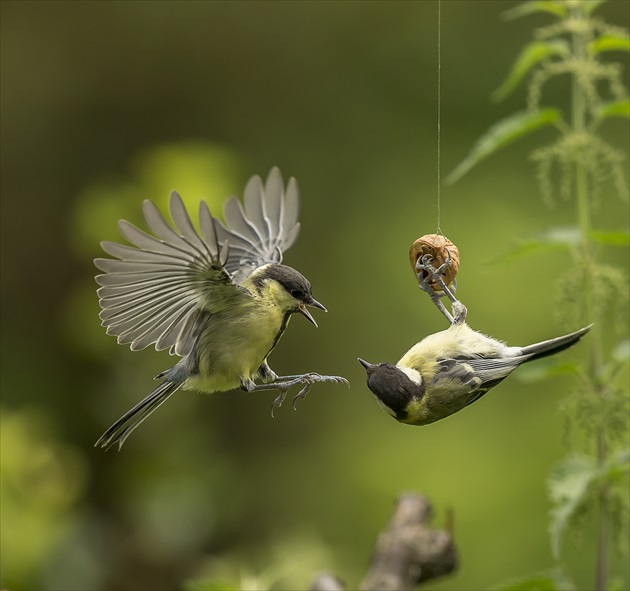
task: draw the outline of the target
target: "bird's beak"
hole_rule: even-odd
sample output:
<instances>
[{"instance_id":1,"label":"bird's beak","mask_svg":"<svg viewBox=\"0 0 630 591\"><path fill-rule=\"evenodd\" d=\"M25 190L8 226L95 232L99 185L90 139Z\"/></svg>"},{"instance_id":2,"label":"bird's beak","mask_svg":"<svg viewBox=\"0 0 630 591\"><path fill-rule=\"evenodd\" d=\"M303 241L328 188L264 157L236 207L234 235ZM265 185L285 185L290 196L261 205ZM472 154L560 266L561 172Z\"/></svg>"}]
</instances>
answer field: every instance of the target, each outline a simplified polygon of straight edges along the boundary
<instances>
[{"instance_id":1,"label":"bird's beak","mask_svg":"<svg viewBox=\"0 0 630 591\"><path fill-rule=\"evenodd\" d=\"M317 327L319 327L318 326L315 320L312 315L308 310L306 307L306 305L301 303L298 307L298 311Z\"/></svg>"},{"instance_id":2,"label":"bird's beak","mask_svg":"<svg viewBox=\"0 0 630 591\"><path fill-rule=\"evenodd\" d=\"M312 315L306 307L308 305L313 307L318 308L326 312L328 311L323 305L316 300L311 298L306 304L302 303L298 305L298 311L317 327L318 327L317 323Z\"/></svg>"},{"instance_id":3,"label":"bird's beak","mask_svg":"<svg viewBox=\"0 0 630 591\"><path fill-rule=\"evenodd\" d=\"M322 310L327 313L327 310L324 305L323 305L315 299L311 298L311 301L307 302L308 305Z\"/></svg>"},{"instance_id":4,"label":"bird's beak","mask_svg":"<svg viewBox=\"0 0 630 591\"><path fill-rule=\"evenodd\" d=\"M363 366L366 370L366 371L370 370L373 366L373 364L371 364L368 362L360 358L357 358L358 360Z\"/></svg>"}]
</instances>

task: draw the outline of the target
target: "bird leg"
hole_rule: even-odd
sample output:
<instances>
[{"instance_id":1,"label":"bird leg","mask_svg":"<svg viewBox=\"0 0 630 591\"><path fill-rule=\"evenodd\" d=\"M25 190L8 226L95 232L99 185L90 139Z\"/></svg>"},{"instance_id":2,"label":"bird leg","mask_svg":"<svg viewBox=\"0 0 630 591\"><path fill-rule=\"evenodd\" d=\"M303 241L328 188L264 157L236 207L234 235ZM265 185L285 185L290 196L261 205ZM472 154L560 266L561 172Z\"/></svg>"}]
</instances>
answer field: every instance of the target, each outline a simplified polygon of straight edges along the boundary
<instances>
[{"instance_id":1,"label":"bird leg","mask_svg":"<svg viewBox=\"0 0 630 591\"><path fill-rule=\"evenodd\" d=\"M460 324L465 321L467 313L466 307L455 297L454 293L456 290L456 281L453 282L453 290L449 289L443 279L443 273L451 266L451 255L447 248L448 259L436 269L430 262L434 259L430 254L426 254L419 258L416 264L417 275L420 288L428 294L434 304L447 319L451 325ZM444 296L448 297L451 302L452 315L446 308L439 299ZM436 291L430 282L437 283L442 291L440 292Z\"/></svg>"},{"instance_id":2,"label":"bird leg","mask_svg":"<svg viewBox=\"0 0 630 591\"><path fill-rule=\"evenodd\" d=\"M259 367L257 371L258 376L263 383L268 383L276 381L278 378L277 374L270 368L266 360L265 359Z\"/></svg>"},{"instance_id":3,"label":"bird leg","mask_svg":"<svg viewBox=\"0 0 630 591\"><path fill-rule=\"evenodd\" d=\"M312 385L317 382L324 382L350 385L344 377L322 375L315 373L299 374L299 375L279 376L275 375L274 381L268 383L256 384L251 380L242 380L241 387L246 391L251 392L273 390L278 390L281 392L272 403L271 413L273 418L275 409L281 406L289 389L294 386L303 385L303 386L293 400L293 405L295 409L296 400L305 398Z\"/></svg>"}]
</instances>

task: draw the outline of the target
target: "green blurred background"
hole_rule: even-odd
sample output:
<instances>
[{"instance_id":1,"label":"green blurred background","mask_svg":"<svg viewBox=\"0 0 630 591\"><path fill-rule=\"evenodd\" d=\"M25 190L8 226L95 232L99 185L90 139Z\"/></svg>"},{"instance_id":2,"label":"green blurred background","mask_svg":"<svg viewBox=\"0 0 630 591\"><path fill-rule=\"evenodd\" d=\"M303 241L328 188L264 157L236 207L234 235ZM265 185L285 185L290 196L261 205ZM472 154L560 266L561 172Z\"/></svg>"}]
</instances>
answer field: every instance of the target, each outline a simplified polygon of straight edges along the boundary
<instances>
[{"instance_id":1,"label":"green blurred background","mask_svg":"<svg viewBox=\"0 0 630 591\"><path fill-rule=\"evenodd\" d=\"M551 567L545 477L566 452L558 403L572 388L571 378L557 378L534 386L512 379L464 412L424 429L400 425L378 410L355 357L393 362L413 343L446 323L416 286L406 254L413 239L436 228L436 2L15 2L2 0L2 584L12 589L176 589L193 580L225 581L247 588L305 589L315 571L332 569L354 587L365 570L377 533L389 517L395 496L404 491L421 491L433 499L438 526L452 507L462 566L454 577L426 586L431 589L483 589L504 579ZM92 258L101 255L99 240L118 240L116 220L123 217L141 225L141 201L149 197L164 207L170 190L176 187L191 206L204 197L216 212L227 195L240 194L250 174L266 175L273 164L300 182L303 232L284 260L307 275L329 314L318 314L319 329L296 317L270 361L279 374L313 370L347 376L353 387L316 386L295 412L288 403L270 418L271 394L226 393L209 396L179 393L137 431L119 454L91 447L102 431L153 387L151 377L174 362L166 352L129 352L100 328ZM548 338L563 330L554 319L553 281L567 259L561 253L500 266L487 264L520 236L575 222L574 202L562 202L549 211L541 200L528 155L549 131L500 153L443 193L441 227L462 251L459 291L473 327L518 345ZM490 123L524 106L523 88L502 105L488 99L544 15L505 24L499 16L516 2L447 1L442 2L442 172L450 172ZM591 588L594 553L588 522L582 542L565 544L564 561L581 588ZM596 214L596 227L620 230L627 221L627 206L606 191ZM613 24L628 26L628 2L604 4L600 14ZM627 144L628 126L608 123L603 131L615 146ZM550 84L544 103L565 106L566 85ZM627 252L609 249L608 261L628 268ZM628 580L626 561L614 554L612 570ZM578 359L586 355L584 346L566 354Z\"/></svg>"}]
</instances>

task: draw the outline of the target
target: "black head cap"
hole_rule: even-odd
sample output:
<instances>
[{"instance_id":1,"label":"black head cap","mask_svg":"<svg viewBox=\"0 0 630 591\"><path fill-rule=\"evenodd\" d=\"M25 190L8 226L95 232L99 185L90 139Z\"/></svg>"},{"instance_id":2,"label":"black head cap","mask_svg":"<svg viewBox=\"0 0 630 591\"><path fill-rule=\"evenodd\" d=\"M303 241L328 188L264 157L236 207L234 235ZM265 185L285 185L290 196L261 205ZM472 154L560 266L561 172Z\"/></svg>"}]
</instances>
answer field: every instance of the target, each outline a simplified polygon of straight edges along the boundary
<instances>
[{"instance_id":1,"label":"black head cap","mask_svg":"<svg viewBox=\"0 0 630 591\"><path fill-rule=\"evenodd\" d=\"M267 280L271 279L279 283L290 296L295 300L296 304L292 312L298 312L302 314L317 327L317 324L310 312L306 309L306 305L326 311L326 307L312 297L312 288L310 282L300 273L294 269L288 266L279 264L271 264L262 268L252 279L253 284L260 293L263 283Z\"/></svg>"},{"instance_id":2,"label":"black head cap","mask_svg":"<svg viewBox=\"0 0 630 591\"><path fill-rule=\"evenodd\" d=\"M412 400L421 398L426 390L423 383L416 383L401 369L389 363L371 364L359 358L358 360L366 370L368 387L381 402L395 414L397 420L404 420L407 416L407 407Z\"/></svg>"},{"instance_id":3,"label":"black head cap","mask_svg":"<svg viewBox=\"0 0 630 591\"><path fill-rule=\"evenodd\" d=\"M252 278L255 285L259 290L265 280L272 279L279 283L295 298L307 302L312 299L312 287L309 281L300 273L294 269L288 266L280 264L270 264L263 269L256 276Z\"/></svg>"}]
</instances>

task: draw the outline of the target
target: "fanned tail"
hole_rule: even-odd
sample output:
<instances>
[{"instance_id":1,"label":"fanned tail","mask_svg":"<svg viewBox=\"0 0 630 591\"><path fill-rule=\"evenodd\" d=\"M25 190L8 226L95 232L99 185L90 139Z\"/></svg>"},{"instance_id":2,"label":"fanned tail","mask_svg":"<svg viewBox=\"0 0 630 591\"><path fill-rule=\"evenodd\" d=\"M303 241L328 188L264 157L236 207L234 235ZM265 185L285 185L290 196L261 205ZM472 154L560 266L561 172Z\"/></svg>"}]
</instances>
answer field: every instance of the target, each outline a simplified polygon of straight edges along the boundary
<instances>
[{"instance_id":1,"label":"fanned tail","mask_svg":"<svg viewBox=\"0 0 630 591\"><path fill-rule=\"evenodd\" d=\"M119 451L129 435L154 411L170 397L175 391L181 387L181 382L165 381L159 385L148 395L120 418L111 426L104 433L95 444L95 447L101 447L107 450L117 444Z\"/></svg>"},{"instance_id":2,"label":"fanned tail","mask_svg":"<svg viewBox=\"0 0 630 591\"><path fill-rule=\"evenodd\" d=\"M522 356L530 356L526 361L538 359L557 353L570 347L579 341L581 337L588 332L593 325L592 324L575 332L541 342L530 345L522 348Z\"/></svg>"}]
</instances>

